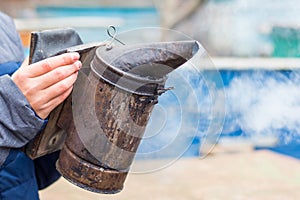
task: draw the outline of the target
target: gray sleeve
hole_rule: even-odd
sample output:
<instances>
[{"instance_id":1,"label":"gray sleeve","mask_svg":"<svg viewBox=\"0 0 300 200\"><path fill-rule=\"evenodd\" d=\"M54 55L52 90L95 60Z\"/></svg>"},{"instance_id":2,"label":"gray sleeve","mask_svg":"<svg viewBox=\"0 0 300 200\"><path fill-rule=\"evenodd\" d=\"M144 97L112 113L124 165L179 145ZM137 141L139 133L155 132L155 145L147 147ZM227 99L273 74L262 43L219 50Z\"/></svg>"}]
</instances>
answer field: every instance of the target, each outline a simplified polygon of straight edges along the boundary
<instances>
[{"instance_id":1,"label":"gray sleeve","mask_svg":"<svg viewBox=\"0 0 300 200\"><path fill-rule=\"evenodd\" d=\"M17 31L14 24L13 19L3 13L0 12L0 53L1 51L0 58L0 63L13 62L22 62L24 59L24 53L22 45L21 40Z\"/></svg>"},{"instance_id":2,"label":"gray sleeve","mask_svg":"<svg viewBox=\"0 0 300 200\"><path fill-rule=\"evenodd\" d=\"M1 165L1 160L3 161L3 155L7 149L12 148L19 148L25 145L29 140L33 139L43 126L44 121L35 114L29 103L25 97L7 74L3 76L0 76L0 158L0 167Z\"/></svg>"}]
</instances>

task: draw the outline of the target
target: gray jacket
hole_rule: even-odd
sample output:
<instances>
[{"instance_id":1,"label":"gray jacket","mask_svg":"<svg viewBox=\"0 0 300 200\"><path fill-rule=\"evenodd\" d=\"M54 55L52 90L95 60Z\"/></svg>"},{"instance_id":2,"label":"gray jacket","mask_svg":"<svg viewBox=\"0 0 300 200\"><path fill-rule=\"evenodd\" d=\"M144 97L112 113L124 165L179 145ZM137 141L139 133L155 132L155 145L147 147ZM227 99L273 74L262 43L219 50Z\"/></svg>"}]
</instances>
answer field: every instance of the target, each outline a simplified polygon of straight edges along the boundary
<instances>
[{"instance_id":1,"label":"gray jacket","mask_svg":"<svg viewBox=\"0 0 300 200\"><path fill-rule=\"evenodd\" d=\"M11 148L19 148L25 145L29 140L33 139L40 130L43 125L44 121L37 116L31 107L28 101L8 75L0 76L0 166L3 164L8 155ZM11 18L0 12L0 72L6 67L4 67L7 63L20 62L24 59L23 50L20 39L18 35L13 22Z\"/></svg>"}]
</instances>

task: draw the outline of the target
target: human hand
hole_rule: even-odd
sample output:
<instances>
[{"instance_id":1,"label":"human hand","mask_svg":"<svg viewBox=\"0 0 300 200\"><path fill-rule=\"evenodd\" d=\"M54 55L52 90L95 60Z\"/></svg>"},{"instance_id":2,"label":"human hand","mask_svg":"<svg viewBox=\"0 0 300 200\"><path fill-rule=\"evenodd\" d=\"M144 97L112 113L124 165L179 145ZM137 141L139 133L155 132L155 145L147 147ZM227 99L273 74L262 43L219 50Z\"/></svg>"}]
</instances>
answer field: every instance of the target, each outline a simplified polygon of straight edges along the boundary
<instances>
[{"instance_id":1,"label":"human hand","mask_svg":"<svg viewBox=\"0 0 300 200\"><path fill-rule=\"evenodd\" d=\"M78 53L66 53L61 55L60 55L43 60L30 65L28 65L28 59L25 60L20 68L12 75L12 79L19 88L26 98L36 113L40 118L45 119L53 109L66 99L72 91L73 85L75 82L78 74L78 70L80 69L82 64L79 60L80 56Z\"/></svg>"}]
</instances>

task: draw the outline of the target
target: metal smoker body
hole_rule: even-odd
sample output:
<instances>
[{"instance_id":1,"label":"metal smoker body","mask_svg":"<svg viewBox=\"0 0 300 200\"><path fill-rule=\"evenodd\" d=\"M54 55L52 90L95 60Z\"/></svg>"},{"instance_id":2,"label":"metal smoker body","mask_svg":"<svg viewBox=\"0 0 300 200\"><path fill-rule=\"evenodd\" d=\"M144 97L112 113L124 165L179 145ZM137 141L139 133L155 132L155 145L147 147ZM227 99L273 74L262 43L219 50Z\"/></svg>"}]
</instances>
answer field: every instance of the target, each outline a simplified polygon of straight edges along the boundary
<instances>
[{"instance_id":1,"label":"metal smoker body","mask_svg":"<svg viewBox=\"0 0 300 200\"><path fill-rule=\"evenodd\" d=\"M38 140L31 143L27 146L27 153L33 158L49 153L61 148L60 156L57 162L57 168L63 177L76 185L88 190L101 193L116 193L122 190L124 182L144 132L154 106L158 101L159 95L166 91L164 87L167 74L183 64L192 57L199 50L199 44L194 41L184 41L182 42L167 42L121 46L108 49L104 44L89 44L67 48L65 51L77 51L82 54L81 59L84 65L79 74L72 93L63 104L56 108L49 116L49 122ZM45 137L48 141L48 147L45 147ZM56 145L51 149L51 142Z\"/></svg>"}]
</instances>

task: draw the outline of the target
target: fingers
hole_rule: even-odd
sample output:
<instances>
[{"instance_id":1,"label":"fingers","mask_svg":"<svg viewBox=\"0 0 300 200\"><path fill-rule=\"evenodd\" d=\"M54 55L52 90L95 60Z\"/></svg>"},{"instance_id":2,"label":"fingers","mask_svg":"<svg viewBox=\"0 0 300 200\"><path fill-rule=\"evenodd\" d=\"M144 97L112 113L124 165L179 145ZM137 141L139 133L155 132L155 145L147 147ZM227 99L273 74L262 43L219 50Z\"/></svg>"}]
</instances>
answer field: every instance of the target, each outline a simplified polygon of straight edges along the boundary
<instances>
[{"instance_id":1,"label":"fingers","mask_svg":"<svg viewBox=\"0 0 300 200\"><path fill-rule=\"evenodd\" d=\"M39 110L35 110L39 117L43 119L45 119L53 109L63 102L67 97L71 94L73 87L70 87L70 88L60 95L43 104L42 107L38 107Z\"/></svg>"},{"instance_id":2,"label":"fingers","mask_svg":"<svg viewBox=\"0 0 300 200\"><path fill-rule=\"evenodd\" d=\"M71 92L74 84L76 80L78 73L78 72L73 73L73 74L59 82L49 87L39 91L39 96L33 99L32 98L31 105L32 107L41 118L46 118L51 111L62 102L66 99Z\"/></svg>"},{"instance_id":3,"label":"fingers","mask_svg":"<svg viewBox=\"0 0 300 200\"><path fill-rule=\"evenodd\" d=\"M24 61L22 66L12 75L12 79L17 86L24 95L37 115L44 119L48 116L51 111L64 100L71 93L72 89L77 77L81 64L78 53L68 53L46 59L45 60L29 65L28 66L28 61Z\"/></svg>"},{"instance_id":4,"label":"fingers","mask_svg":"<svg viewBox=\"0 0 300 200\"><path fill-rule=\"evenodd\" d=\"M23 62L22 65L22 66L26 65L26 67L29 63L29 57L26 57Z\"/></svg>"},{"instance_id":5,"label":"fingers","mask_svg":"<svg viewBox=\"0 0 300 200\"><path fill-rule=\"evenodd\" d=\"M48 94L47 99L52 99L58 97L71 88L75 82L77 78L78 72L76 72L74 73L68 77L64 79L45 89L45 93L47 93Z\"/></svg>"},{"instance_id":6,"label":"fingers","mask_svg":"<svg viewBox=\"0 0 300 200\"><path fill-rule=\"evenodd\" d=\"M70 65L63 66L55 69L51 71L36 78L36 81L40 83L38 87L40 88L38 89L44 89L61 81L65 79L70 76L76 72L80 69L82 65L80 61L76 61L76 62Z\"/></svg>"},{"instance_id":7,"label":"fingers","mask_svg":"<svg viewBox=\"0 0 300 200\"><path fill-rule=\"evenodd\" d=\"M67 53L49 58L27 66L29 68L25 71L31 72L30 73L29 77L33 78L34 77L40 76L49 72L57 68L62 66L71 65L77 61L78 61L80 57L79 53L75 52L71 52L73 53Z\"/></svg>"}]
</instances>

